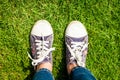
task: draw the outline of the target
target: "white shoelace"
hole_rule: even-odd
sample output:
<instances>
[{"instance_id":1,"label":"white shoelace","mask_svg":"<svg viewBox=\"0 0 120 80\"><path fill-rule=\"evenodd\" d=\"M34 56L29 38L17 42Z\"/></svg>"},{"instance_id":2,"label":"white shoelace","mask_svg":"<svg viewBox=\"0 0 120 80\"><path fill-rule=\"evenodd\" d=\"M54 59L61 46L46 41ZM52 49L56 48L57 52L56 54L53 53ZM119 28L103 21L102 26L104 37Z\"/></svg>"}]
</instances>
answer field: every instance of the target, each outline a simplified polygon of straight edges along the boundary
<instances>
[{"instance_id":1,"label":"white shoelace","mask_svg":"<svg viewBox=\"0 0 120 80\"><path fill-rule=\"evenodd\" d=\"M72 56L70 59L73 60L75 59L76 60L78 65L84 67L85 67L85 63L83 62L82 61L82 53L88 45L89 44L87 44L84 42L71 42L72 46L71 44L71 48L66 42L66 44Z\"/></svg>"},{"instance_id":2,"label":"white shoelace","mask_svg":"<svg viewBox=\"0 0 120 80\"><path fill-rule=\"evenodd\" d=\"M32 61L32 65L34 66L38 65L38 63L42 62L46 57L49 58L48 54L52 51L56 49L54 48L49 48L45 47L48 46L49 41L45 41L44 42L44 37L42 37L43 40L35 40L37 48L35 49L39 52L36 53L37 56L38 54L37 59L33 59L29 53L28 54L29 57Z\"/></svg>"}]
</instances>

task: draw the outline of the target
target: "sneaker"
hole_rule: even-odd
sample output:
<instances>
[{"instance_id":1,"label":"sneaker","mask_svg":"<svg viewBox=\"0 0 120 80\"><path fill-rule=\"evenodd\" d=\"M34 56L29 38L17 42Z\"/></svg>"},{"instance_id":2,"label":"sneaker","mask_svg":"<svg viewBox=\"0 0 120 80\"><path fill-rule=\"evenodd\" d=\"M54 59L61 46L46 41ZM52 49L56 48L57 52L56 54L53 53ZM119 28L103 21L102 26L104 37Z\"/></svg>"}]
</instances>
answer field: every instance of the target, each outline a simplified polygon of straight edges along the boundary
<instances>
[{"instance_id":1,"label":"sneaker","mask_svg":"<svg viewBox=\"0 0 120 80\"><path fill-rule=\"evenodd\" d=\"M29 53L28 55L31 60L32 60L32 64L33 66L37 66L39 64L46 62L50 62L52 65L52 52L54 49L53 47L52 49L53 37L53 31L51 26L49 22L45 20L40 20L36 22L32 29L30 36L31 54L32 52L31 56Z\"/></svg>"},{"instance_id":2,"label":"sneaker","mask_svg":"<svg viewBox=\"0 0 120 80\"><path fill-rule=\"evenodd\" d=\"M77 21L72 21L68 26L66 30L65 36L66 50L66 59L67 65L73 63L77 64L78 66L85 67L85 63L87 54L88 46L88 35L86 30L84 26L81 22Z\"/></svg>"}]
</instances>

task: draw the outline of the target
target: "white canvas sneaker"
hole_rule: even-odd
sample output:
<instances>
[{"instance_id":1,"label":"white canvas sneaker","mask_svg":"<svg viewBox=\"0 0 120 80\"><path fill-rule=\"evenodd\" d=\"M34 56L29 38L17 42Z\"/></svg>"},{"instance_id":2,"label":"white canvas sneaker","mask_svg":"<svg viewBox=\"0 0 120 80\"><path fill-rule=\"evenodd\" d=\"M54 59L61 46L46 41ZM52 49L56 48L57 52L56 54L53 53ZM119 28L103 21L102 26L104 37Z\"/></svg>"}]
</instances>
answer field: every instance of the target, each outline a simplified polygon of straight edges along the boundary
<instances>
[{"instance_id":1,"label":"white canvas sneaker","mask_svg":"<svg viewBox=\"0 0 120 80\"><path fill-rule=\"evenodd\" d=\"M33 27L31 31L30 38L31 52L32 54L30 55L29 53L28 55L32 61L32 65L34 66L38 66L36 65L46 62L50 62L52 65L52 52L54 49L53 47L52 49L53 37L53 31L51 26L49 22L45 20L40 20L36 22Z\"/></svg>"},{"instance_id":2,"label":"white canvas sneaker","mask_svg":"<svg viewBox=\"0 0 120 80\"><path fill-rule=\"evenodd\" d=\"M84 26L81 22L77 21L72 21L68 26L65 33L65 37L66 49L66 60L67 64L75 63L79 66L85 67L85 63L87 54L88 46L88 35L86 30Z\"/></svg>"}]
</instances>

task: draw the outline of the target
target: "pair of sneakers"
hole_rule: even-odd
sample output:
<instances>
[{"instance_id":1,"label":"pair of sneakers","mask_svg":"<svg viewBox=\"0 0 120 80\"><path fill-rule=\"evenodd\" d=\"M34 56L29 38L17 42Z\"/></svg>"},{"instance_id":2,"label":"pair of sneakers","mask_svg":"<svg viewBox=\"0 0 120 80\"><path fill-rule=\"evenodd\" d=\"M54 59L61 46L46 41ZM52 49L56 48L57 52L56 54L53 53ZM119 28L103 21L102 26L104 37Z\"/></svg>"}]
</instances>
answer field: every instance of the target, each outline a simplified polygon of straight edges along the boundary
<instances>
[{"instance_id":1,"label":"pair of sneakers","mask_svg":"<svg viewBox=\"0 0 120 80\"><path fill-rule=\"evenodd\" d=\"M56 49L54 48L52 48L53 40L54 36L53 31L51 25L48 21L44 20L40 20L36 22L32 29L30 36L30 40L31 50L32 54L30 55L29 53L28 55L32 61L32 65L35 67L40 64L43 63L48 62L52 64L52 51ZM81 22L77 21L72 21L68 26L65 33L65 37L66 51L66 59L67 65L73 63L74 63L79 66L84 67L85 67L85 63L88 47L88 35L86 30L84 26Z\"/></svg>"}]
</instances>

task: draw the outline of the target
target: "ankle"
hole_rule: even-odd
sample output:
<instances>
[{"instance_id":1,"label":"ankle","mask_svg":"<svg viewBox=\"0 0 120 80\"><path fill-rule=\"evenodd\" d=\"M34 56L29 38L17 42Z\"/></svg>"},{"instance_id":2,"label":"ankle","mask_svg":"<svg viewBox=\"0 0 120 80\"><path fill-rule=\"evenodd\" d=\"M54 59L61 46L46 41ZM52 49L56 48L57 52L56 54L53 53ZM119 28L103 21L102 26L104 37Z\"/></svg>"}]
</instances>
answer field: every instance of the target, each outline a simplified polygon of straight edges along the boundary
<instances>
[{"instance_id":1,"label":"ankle","mask_svg":"<svg viewBox=\"0 0 120 80\"><path fill-rule=\"evenodd\" d=\"M44 62L46 63L43 63L37 66L36 72L37 71L40 69L45 68L52 72L52 64L48 62Z\"/></svg>"},{"instance_id":2,"label":"ankle","mask_svg":"<svg viewBox=\"0 0 120 80\"><path fill-rule=\"evenodd\" d=\"M77 67L78 65L75 63L70 63L72 64L68 64L67 67L68 74L70 74L73 68Z\"/></svg>"}]
</instances>

